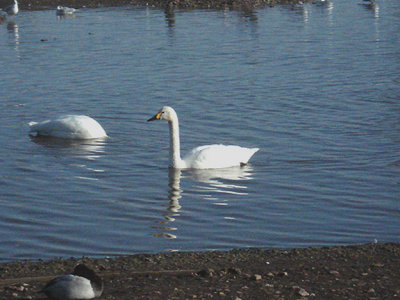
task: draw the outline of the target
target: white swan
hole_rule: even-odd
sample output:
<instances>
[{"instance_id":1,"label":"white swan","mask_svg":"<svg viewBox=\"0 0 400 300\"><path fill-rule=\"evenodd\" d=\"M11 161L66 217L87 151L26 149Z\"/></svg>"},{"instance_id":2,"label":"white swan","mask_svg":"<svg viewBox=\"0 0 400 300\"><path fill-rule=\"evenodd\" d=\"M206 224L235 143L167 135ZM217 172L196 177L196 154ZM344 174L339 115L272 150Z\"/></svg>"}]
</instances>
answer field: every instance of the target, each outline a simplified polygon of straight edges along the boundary
<instances>
[{"instance_id":1,"label":"white swan","mask_svg":"<svg viewBox=\"0 0 400 300\"><path fill-rule=\"evenodd\" d=\"M173 108L166 106L164 106L157 114L147 121L161 120L165 120L169 122L170 140L169 162L170 167L182 169L202 169L225 168L246 164L255 152L259 151L259 148L246 148L238 146L226 145L209 145L197 147L192 150L182 159L180 156L180 148L179 125L177 114Z\"/></svg>"},{"instance_id":2,"label":"white swan","mask_svg":"<svg viewBox=\"0 0 400 300\"><path fill-rule=\"evenodd\" d=\"M56 118L52 120L47 120L39 123L35 122L30 122L29 124L30 128L29 135L33 137L41 137L39 136L53 137L69 139L91 139L107 137L107 135L105 131L97 121L87 116L81 115L64 115Z\"/></svg>"},{"instance_id":3,"label":"white swan","mask_svg":"<svg viewBox=\"0 0 400 300\"><path fill-rule=\"evenodd\" d=\"M5 12L9 15L16 15L19 11L18 3L17 0L14 0L14 3L4 9Z\"/></svg>"},{"instance_id":4,"label":"white swan","mask_svg":"<svg viewBox=\"0 0 400 300\"><path fill-rule=\"evenodd\" d=\"M57 6L56 11L56 15L60 16L74 14L76 11L76 9L62 6Z\"/></svg>"},{"instance_id":5,"label":"white swan","mask_svg":"<svg viewBox=\"0 0 400 300\"><path fill-rule=\"evenodd\" d=\"M103 282L101 278L92 270L83 264L79 264L74 270L71 274L66 275L55 278L48 282L45 286L41 291L43 293L48 297L52 299L70 300L75 299L92 299L101 296L103 289Z\"/></svg>"}]
</instances>

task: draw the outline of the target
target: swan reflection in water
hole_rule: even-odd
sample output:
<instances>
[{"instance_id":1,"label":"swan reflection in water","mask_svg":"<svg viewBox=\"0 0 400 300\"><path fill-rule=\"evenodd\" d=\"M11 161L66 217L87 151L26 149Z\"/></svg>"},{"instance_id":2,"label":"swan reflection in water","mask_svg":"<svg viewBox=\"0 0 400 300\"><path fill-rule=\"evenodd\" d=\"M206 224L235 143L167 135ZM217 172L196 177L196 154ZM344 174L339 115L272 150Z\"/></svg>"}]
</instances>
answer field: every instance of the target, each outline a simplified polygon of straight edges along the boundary
<instances>
[{"instance_id":1,"label":"swan reflection in water","mask_svg":"<svg viewBox=\"0 0 400 300\"><path fill-rule=\"evenodd\" d=\"M104 151L106 138L91 139L83 140L77 140L67 139L48 137L30 137L33 142L42 146L48 149L52 149L57 150L57 154L59 154L75 157L84 158L90 160L95 160L102 156L106 152Z\"/></svg>"},{"instance_id":2,"label":"swan reflection in water","mask_svg":"<svg viewBox=\"0 0 400 300\"><path fill-rule=\"evenodd\" d=\"M243 181L251 180L253 178L251 177L253 169L248 165L240 167L235 167L219 169L194 169L188 170L189 177L193 179L202 185L198 185L199 188L205 191L213 191L219 193L242 195L247 195L247 191L246 193L247 186L243 184Z\"/></svg>"},{"instance_id":3,"label":"swan reflection in water","mask_svg":"<svg viewBox=\"0 0 400 300\"><path fill-rule=\"evenodd\" d=\"M158 222L163 225L159 225L155 228L163 231L153 235L157 237L162 237L170 239L173 239L177 237L175 234L170 233L170 231L175 231L178 229L167 225L175 221L176 217L180 216L179 211L181 208L179 201L182 197L181 193L184 192L180 188L181 173L181 169L169 168L169 172L168 176L169 180L168 187L169 187L168 194L168 198L169 202L165 214L164 212L163 216L164 221Z\"/></svg>"},{"instance_id":4,"label":"swan reflection in water","mask_svg":"<svg viewBox=\"0 0 400 300\"><path fill-rule=\"evenodd\" d=\"M190 169L182 171L181 169L169 168L168 199L168 205L166 210L163 214L163 221L160 221L156 228L161 231L153 236L171 239L177 238L176 232L178 229L170 225L180 216L181 205L179 200L183 197L184 191L181 189L180 184L182 179L190 178L196 183L195 188L203 192L207 192L203 198L220 201L216 195L210 196L211 192L216 193L240 195L247 195L246 191L247 187L243 181L247 181L252 179L253 169L250 165L239 167L235 167L220 169Z\"/></svg>"}]
</instances>

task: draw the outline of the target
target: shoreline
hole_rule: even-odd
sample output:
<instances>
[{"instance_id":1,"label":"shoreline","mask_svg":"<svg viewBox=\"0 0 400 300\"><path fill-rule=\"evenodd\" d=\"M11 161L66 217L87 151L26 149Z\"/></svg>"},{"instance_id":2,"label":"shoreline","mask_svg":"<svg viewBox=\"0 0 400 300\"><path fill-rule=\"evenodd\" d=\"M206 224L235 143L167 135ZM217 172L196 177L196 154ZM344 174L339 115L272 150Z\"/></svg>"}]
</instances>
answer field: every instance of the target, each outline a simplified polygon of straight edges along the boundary
<instances>
[{"instance_id":1,"label":"shoreline","mask_svg":"<svg viewBox=\"0 0 400 300\"><path fill-rule=\"evenodd\" d=\"M272 7L278 5L297 5L312 1L310 0L89 0L85 1L79 0L66 0L62 2L62 6L72 7L77 9L82 8L114 7L119 6L139 6L166 9L226 9L239 10L254 9L268 6ZM28 3L23 1L22 0L19 4L20 9L25 10L55 9L60 4L60 0L33 0Z\"/></svg>"},{"instance_id":2,"label":"shoreline","mask_svg":"<svg viewBox=\"0 0 400 300\"><path fill-rule=\"evenodd\" d=\"M37 293L45 283L56 276L69 273L79 263L85 263L103 277L105 286L103 294L99 299L277 299L396 299L400 299L400 243L380 243L350 246L334 246L315 248L283 249L262 249L256 248L225 251L197 252L181 252L150 254L143 254L106 258L79 258L57 259L49 261L21 261L0 263L0 299L45 299L42 295Z\"/></svg>"}]
</instances>

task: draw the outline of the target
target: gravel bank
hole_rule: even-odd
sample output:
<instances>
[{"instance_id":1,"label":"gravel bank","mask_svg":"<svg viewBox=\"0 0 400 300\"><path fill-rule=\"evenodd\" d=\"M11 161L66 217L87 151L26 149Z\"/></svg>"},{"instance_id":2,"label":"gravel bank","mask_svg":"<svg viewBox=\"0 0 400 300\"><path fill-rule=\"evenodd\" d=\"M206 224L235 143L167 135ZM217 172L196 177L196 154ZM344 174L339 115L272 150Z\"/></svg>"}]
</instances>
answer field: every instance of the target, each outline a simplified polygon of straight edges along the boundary
<instances>
[{"instance_id":1,"label":"gravel bank","mask_svg":"<svg viewBox=\"0 0 400 300\"><path fill-rule=\"evenodd\" d=\"M37 292L46 282L55 276L71 272L76 264L83 262L94 269L104 278L105 288L102 299L252 299L400 299L400 243L395 243L281 250L245 249L227 251L162 253L153 255L145 254L102 259L88 258L75 258L46 261L25 261L0 264L0 299L44 299Z\"/></svg>"}]
</instances>

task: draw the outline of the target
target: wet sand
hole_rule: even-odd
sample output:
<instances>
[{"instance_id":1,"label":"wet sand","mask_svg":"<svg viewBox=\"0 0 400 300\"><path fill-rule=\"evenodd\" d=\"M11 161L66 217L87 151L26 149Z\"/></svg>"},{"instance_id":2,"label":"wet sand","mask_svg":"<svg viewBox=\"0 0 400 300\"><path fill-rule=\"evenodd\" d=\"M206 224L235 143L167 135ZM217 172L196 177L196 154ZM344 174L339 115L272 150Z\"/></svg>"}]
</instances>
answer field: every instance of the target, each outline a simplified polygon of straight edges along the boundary
<instances>
[{"instance_id":1,"label":"wet sand","mask_svg":"<svg viewBox=\"0 0 400 300\"><path fill-rule=\"evenodd\" d=\"M43 295L37 293L45 283L53 277L71 272L75 265L82 262L93 268L103 277L105 285L104 292L100 299L276 299L400 299L400 243L388 243L347 246L277 250L247 249L226 251L165 253L159 254L143 254L102 259L94 258L75 258L46 261L23 261L0 264L0 299L44 299Z\"/></svg>"},{"instance_id":2,"label":"wet sand","mask_svg":"<svg viewBox=\"0 0 400 300\"><path fill-rule=\"evenodd\" d=\"M21 9L29 10L46 9L52 9L59 5L76 8L81 8L85 7L87 8L106 7L131 5L136 6L145 6L159 8L200 9L253 9L267 6L284 5L295 5L311 1L309 0L84 0L86 1L78 0L37 0L27 1L21 0L19 5Z\"/></svg>"}]
</instances>

